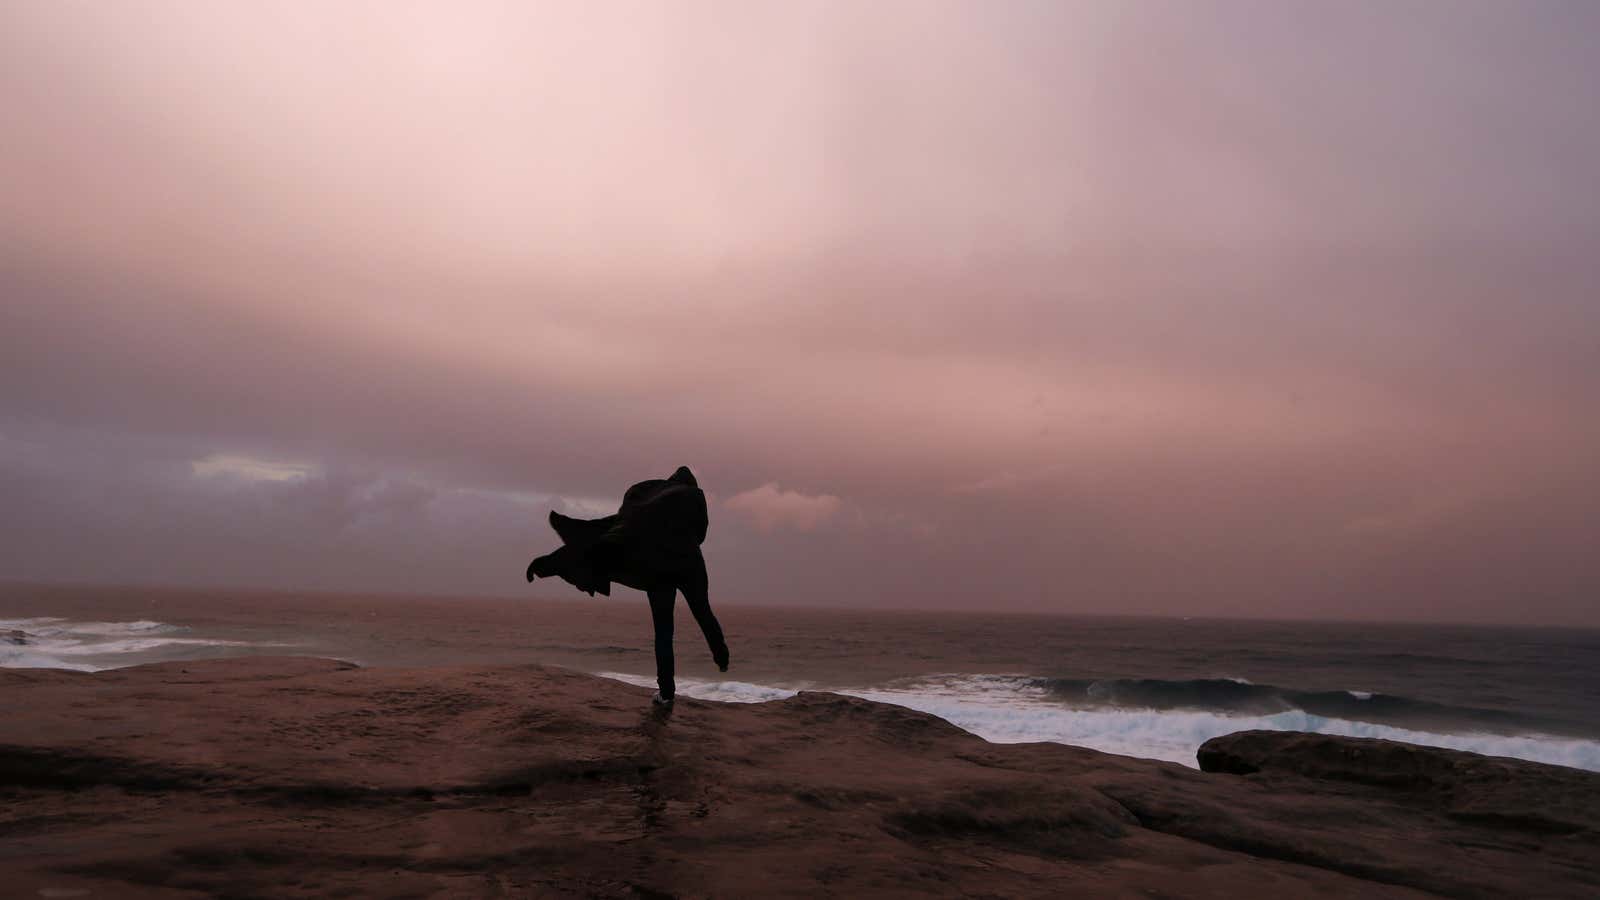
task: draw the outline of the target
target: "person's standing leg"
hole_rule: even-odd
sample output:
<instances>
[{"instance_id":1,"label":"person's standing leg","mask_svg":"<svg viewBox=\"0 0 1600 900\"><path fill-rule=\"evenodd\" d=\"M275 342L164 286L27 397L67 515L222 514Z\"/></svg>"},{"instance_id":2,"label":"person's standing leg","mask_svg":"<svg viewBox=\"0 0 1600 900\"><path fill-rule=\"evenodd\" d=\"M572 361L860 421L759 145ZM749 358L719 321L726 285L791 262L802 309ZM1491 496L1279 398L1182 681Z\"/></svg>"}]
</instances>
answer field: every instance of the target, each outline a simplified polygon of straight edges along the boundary
<instances>
[{"instance_id":1,"label":"person's standing leg","mask_svg":"<svg viewBox=\"0 0 1600 900\"><path fill-rule=\"evenodd\" d=\"M676 589L670 587L648 591L648 596L654 628L654 647L658 686L662 700L672 700L675 695L673 644L674 627L673 611Z\"/></svg>"},{"instance_id":2,"label":"person's standing leg","mask_svg":"<svg viewBox=\"0 0 1600 900\"><path fill-rule=\"evenodd\" d=\"M702 564L699 572L684 583L682 587L686 602L690 610L704 635L713 657L714 661L721 671L727 671L729 663L729 652L721 627L709 605L708 592L708 579Z\"/></svg>"}]
</instances>

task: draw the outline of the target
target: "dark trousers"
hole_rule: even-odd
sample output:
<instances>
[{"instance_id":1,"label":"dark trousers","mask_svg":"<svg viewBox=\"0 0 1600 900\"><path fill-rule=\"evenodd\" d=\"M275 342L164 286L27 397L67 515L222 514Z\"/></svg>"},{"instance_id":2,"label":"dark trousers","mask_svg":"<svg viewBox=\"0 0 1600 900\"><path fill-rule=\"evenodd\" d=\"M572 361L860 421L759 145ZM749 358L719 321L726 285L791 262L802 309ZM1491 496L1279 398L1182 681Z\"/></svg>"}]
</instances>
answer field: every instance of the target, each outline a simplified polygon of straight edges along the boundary
<instances>
[{"instance_id":1,"label":"dark trousers","mask_svg":"<svg viewBox=\"0 0 1600 900\"><path fill-rule=\"evenodd\" d=\"M714 660L719 667L725 667L728 661L728 651L721 628L709 605L707 583L701 579L676 586L650 590L648 594L654 628L654 646L658 686L662 696L669 699L675 696L673 639L674 633L674 603L677 592L681 589L690 610L704 635Z\"/></svg>"}]
</instances>

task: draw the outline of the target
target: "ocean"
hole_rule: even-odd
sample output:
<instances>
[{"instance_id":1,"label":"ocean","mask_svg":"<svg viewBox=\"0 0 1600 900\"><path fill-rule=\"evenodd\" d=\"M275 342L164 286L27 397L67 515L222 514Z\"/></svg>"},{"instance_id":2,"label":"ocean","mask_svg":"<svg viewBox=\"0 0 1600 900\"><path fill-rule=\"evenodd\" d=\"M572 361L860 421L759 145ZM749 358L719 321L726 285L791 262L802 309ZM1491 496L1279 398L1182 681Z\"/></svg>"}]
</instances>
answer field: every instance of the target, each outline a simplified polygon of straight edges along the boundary
<instances>
[{"instance_id":1,"label":"ocean","mask_svg":"<svg viewBox=\"0 0 1600 900\"><path fill-rule=\"evenodd\" d=\"M1195 749L1210 737L1246 729L1293 730L1395 739L1600 771L1600 631L1566 628L1089 617L717 605L733 653L730 673L718 674L687 610L679 603L677 641L679 694L718 701L762 702L806 690L836 691L929 712L993 742L1054 741L1195 766ZM255 654L327 656L371 666L441 666L545 662L653 687L650 618L644 596L622 589L613 598L515 599L260 593L247 591L8 585L0 588L0 665L93 670L151 662Z\"/></svg>"}]
</instances>

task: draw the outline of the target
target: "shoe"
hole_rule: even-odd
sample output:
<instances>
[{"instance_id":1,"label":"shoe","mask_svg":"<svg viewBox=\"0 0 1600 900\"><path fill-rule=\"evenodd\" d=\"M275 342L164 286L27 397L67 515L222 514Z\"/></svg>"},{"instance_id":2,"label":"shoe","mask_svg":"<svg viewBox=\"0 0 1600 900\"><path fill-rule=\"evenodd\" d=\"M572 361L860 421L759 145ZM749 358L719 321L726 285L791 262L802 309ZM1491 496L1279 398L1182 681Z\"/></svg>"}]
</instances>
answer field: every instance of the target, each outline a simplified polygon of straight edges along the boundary
<instances>
[{"instance_id":1,"label":"shoe","mask_svg":"<svg viewBox=\"0 0 1600 900\"><path fill-rule=\"evenodd\" d=\"M652 703L657 706L670 706L674 703L674 698L670 696L664 696L659 690L652 698Z\"/></svg>"}]
</instances>

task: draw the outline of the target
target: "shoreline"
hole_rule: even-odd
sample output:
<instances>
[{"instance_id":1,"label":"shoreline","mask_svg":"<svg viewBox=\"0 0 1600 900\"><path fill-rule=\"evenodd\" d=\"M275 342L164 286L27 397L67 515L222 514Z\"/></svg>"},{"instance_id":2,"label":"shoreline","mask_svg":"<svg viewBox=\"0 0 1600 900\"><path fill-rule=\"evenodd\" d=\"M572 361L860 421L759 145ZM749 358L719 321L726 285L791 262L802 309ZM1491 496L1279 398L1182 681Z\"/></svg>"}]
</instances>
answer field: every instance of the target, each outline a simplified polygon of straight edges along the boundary
<instances>
[{"instance_id":1,"label":"shoreline","mask_svg":"<svg viewBox=\"0 0 1600 900\"><path fill-rule=\"evenodd\" d=\"M875 683L822 683L759 677L755 679L684 675L685 695L726 702L753 702L785 698L803 690L823 690L905 706L939 717L985 739L1002 743L1050 741L1142 758L1171 761L1194 767L1196 751L1207 739L1242 730L1298 731L1392 740L1600 771L1600 742L1583 731L1541 728L1538 719L1491 710L1461 709L1455 722L1438 717L1453 710L1399 697L1355 691L1307 693L1230 677L1174 682L1155 679L1062 680L1015 673L947 673L897 678ZM337 647L309 642L219 638L202 629L152 620L83 622L57 617L0 620L0 667L34 666L90 672L157 662L270 654L342 659L360 666L416 667L355 653L329 653ZM601 646L603 656L545 662L635 685L654 686L641 647ZM1106 697L1131 690L1133 703L1104 702ZM472 661L446 659L437 665L466 665ZM618 669L630 659L637 664L635 672ZM1063 685L1089 696L1065 696ZM696 657L691 646L685 662L692 669ZM1194 702L1203 695L1216 699L1215 705ZM1488 720L1458 719L1460 713Z\"/></svg>"},{"instance_id":2,"label":"shoreline","mask_svg":"<svg viewBox=\"0 0 1600 900\"><path fill-rule=\"evenodd\" d=\"M1578 897L1600 891L1600 775L1579 770L1388 742L1283 733L1243 733L1206 744L1234 775L1057 744L992 744L928 714L862 699L811 691L768 703L728 704L682 698L668 716L649 709L647 690L569 670L533 665L374 669L309 657L242 657L83 672L0 669L12 712L0 722L0 788L6 796L0 874L27 894L66 890L82 896L295 896L517 893L600 896L766 895L957 893L1228 896L1242 893Z\"/></svg>"}]
</instances>

